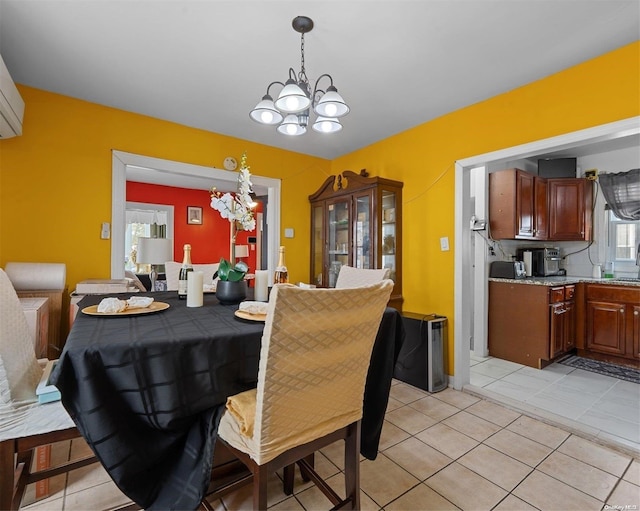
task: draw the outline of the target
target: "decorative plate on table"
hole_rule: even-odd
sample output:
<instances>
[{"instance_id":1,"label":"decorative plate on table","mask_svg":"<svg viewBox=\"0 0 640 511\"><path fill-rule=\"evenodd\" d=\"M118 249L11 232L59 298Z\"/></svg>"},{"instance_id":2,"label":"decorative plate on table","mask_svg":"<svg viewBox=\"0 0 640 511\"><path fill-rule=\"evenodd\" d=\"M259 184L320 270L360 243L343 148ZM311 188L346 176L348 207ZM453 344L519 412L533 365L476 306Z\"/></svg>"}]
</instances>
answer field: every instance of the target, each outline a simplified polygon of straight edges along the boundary
<instances>
[{"instance_id":1,"label":"decorative plate on table","mask_svg":"<svg viewBox=\"0 0 640 511\"><path fill-rule=\"evenodd\" d=\"M120 312L97 312L98 305L89 306L82 309L82 313L93 316L110 317L116 317L137 315L146 314L162 311L170 307L168 303L155 301L148 307L127 309Z\"/></svg>"},{"instance_id":2,"label":"decorative plate on table","mask_svg":"<svg viewBox=\"0 0 640 511\"><path fill-rule=\"evenodd\" d=\"M240 310L236 310L234 314L235 314L236 317L246 320L250 321L263 322L266 320L266 314L252 314L248 312Z\"/></svg>"}]
</instances>

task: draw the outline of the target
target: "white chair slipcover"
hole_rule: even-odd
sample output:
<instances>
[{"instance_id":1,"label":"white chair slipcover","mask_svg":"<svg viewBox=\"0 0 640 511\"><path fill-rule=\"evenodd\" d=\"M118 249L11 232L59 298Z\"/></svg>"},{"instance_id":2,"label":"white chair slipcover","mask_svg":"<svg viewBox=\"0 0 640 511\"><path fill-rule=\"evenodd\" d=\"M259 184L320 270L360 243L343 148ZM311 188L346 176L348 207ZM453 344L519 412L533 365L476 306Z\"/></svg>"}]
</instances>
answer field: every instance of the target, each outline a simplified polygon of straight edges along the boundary
<instances>
[{"instance_id":1,"label":"white chair slipcover","mask_svg":"<svg viewBox=\"0 0 640 511\"><path fill-rule=\"evenodd\" d=\"M335 286L337 288L356 288L370 285L385 279L389 278L390 271L388 268L378 269L363 269L351 267L352 266L342 265Z\"/></svg>"}]
</instances>

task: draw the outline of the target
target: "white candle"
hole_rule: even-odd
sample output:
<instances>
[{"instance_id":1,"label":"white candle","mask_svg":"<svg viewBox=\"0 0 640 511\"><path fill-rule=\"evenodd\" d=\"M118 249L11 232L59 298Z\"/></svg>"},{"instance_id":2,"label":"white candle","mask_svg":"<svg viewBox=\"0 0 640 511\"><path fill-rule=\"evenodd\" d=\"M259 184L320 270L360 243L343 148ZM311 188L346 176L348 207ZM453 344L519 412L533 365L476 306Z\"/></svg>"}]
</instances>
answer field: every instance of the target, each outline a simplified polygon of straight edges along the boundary
<instances>
[{"instance_id":1,"label":"white candle","mask_svg":"<svg viewBox=\"0 0 640 511\"><path fill-rule=\"evenodd\" d=\"M199 307L203 306L203 271L192 271L188 272L187 281L187 307Z\"/></svg>"},{"instance_id":2,"label":"white candle","mask_svg":"<svg viewBox=\"0 0 640 511\"><path fill-rule=\"evenodd\" d=\"M265 302L268 301L268 270L256 270L254 284L255 284L254 295L254 299L257 301L261 301Z\"/></svg>"}]
</instances>

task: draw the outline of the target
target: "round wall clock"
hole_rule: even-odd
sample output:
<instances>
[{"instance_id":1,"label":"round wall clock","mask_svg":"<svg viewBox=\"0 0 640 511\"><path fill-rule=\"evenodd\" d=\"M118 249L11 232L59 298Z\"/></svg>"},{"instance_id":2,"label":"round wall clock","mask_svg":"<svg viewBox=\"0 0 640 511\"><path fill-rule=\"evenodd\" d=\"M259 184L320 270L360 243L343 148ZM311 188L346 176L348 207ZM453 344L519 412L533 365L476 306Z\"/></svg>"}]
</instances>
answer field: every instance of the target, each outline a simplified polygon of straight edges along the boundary
<instances>
[{"instance_id":1,"label":"round wall clock","mask_svg":"<svg viewBox=\"0 0 640 511\"><path fill-rule=\"evenodd\" d=\"M231 157L226 157L224 160L223 165L226 170L235 170L237 167L237 162L235 158Z\"/></svg>"}]
</instances>

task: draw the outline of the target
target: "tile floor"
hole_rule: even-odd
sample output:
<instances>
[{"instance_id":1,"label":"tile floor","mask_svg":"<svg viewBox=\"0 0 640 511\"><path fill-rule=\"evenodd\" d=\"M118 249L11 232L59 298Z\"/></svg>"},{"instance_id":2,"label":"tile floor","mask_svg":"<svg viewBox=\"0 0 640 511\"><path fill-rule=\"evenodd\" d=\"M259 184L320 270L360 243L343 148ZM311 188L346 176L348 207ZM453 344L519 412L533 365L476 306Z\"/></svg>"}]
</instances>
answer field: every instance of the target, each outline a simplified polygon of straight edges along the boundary
<instances>
[{"instance_id":1,"label":"tile floor","mask_svg":"<svg viewBox=\"0 0 640 511\"><path fill-rule=\"evenodd\" d=\"M471 383L476 389L476 395L490 397L548 419L601 441L627 449L636 456L640 455L640 385L634 383L555 363L539 370L508 361L489 357L481 358L471 354Z\"/></svg>"},{"instance_id":2,"label":"tile floor","mask_svg":"<svg viewBox=\"0 0 640 511\"><path fill-rule=\"evenodd\" d=\"M628 453L603 446L560 427L530 417L513 409L470 394L449 389L432 394L394 380L380 445L380 453L375 461L361 460L362 510L438 510L563 510L640 509L640 462ZM94 465L56 478L51 483L51 497L22 507L27 510L80 511L108 509L126 504L128 500L118 490L100 466ZM329 503L311 483L302 484L298 472L294 496L284 496L279 476L272 477L269 489L269 510L312 510L329 508ZM319 473L331 482L338 481L343 464L341 446L337 442L316 457ZM217 511L251 509L251 488L244 488L213 504ZM68 454L69 443L56 445L56 451L63 455ZM69 447L74 455L87 447L74 443Z\"/></svg>"}]
</instances>

